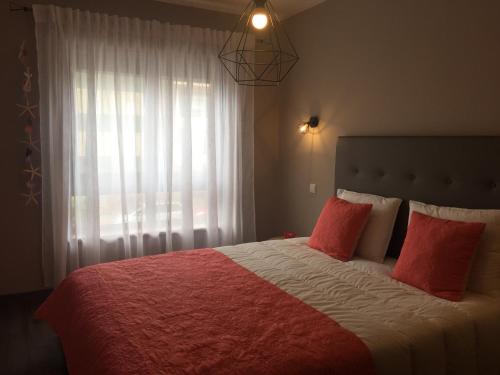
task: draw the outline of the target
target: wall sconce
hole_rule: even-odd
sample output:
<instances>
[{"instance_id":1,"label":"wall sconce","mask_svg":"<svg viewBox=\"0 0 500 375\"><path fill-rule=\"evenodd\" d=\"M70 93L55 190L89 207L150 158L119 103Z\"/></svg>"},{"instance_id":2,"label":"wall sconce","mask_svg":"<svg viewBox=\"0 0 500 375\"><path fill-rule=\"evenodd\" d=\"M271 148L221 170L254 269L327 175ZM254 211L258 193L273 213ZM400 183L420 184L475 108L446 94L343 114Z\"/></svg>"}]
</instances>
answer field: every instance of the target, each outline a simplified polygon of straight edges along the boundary
<instances>
[{"instance_id":1,"label":"wall sconce","mask_svg":"<svg viewBox=\"0 0 500 375\"><path fill-rule=\"evenodd\" d=\"M313 116L311 117L310 117L309 121L305 122L304 123L299 125L299 132L302 134L307 134L309 131L309 129L313 129L319 126L319 117L317 116Z\"/></svg>"}]
</instances>

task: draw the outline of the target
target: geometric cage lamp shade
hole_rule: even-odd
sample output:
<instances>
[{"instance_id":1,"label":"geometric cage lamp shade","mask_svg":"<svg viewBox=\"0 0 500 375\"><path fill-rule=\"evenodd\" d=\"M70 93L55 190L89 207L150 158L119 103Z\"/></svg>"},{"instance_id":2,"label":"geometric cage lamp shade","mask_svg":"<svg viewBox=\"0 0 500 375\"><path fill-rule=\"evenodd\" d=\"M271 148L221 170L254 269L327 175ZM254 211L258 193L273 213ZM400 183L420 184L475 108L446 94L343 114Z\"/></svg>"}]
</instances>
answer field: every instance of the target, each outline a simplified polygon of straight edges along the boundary
<instances>
[{"instance_id":1,"label":"geometric cage lamp shade","mask_svg":"<svg viewBox=\"0 0 500 375\"><path fill-rule=\"evenodd\" d=\"M298 55L275 11L270 0L251 0L243 12L239 20L219 54L219 58L234 80L242 85L253 86L278 86L299 60Z\"/></svg>"}]
</instances>

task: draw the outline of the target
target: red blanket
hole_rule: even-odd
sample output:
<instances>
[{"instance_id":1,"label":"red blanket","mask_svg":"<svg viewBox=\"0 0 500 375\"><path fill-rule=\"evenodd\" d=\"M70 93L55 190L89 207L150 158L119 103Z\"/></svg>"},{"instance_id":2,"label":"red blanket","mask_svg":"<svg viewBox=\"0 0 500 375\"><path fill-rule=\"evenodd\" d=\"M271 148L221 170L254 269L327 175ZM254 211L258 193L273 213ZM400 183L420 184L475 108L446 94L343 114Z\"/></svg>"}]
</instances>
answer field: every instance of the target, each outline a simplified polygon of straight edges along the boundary
<instances>
[{"instance_id":1,"label":"red blanket","mask_svg":"<svg viewBox=\"0 0 500 375\"><path fill-rule=\"evenodd\" d=\"M327 374L366 375L374 373L370 352L360 339L323 314L245 269L215 250L205 249L110 263L86 268L74 272L58 287L37 312L37 317L47 320L60 337L65 351L68 368L71 375L206 374Z\"/></svg>"}]
</instances>

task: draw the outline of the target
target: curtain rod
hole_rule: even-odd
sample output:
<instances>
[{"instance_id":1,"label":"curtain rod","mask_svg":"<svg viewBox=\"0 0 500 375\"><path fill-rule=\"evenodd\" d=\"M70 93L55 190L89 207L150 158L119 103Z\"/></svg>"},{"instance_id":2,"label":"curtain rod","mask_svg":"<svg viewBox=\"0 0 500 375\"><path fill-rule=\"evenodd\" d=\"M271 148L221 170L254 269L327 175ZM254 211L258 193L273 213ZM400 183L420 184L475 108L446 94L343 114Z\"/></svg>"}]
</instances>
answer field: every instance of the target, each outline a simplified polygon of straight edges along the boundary
<instances>
[{"instance_id":1,"label":"curtain rod","mask_svg":"<svg viewBox=\"0 0 500 375\"><path fill-rule=\"evenodd\" d=\"M20 12L18 11L27 12L32 12L32 8L31 6L21 5L14 1L9 1L9 11L12 12Z\"/></svg>"}]
</instances>

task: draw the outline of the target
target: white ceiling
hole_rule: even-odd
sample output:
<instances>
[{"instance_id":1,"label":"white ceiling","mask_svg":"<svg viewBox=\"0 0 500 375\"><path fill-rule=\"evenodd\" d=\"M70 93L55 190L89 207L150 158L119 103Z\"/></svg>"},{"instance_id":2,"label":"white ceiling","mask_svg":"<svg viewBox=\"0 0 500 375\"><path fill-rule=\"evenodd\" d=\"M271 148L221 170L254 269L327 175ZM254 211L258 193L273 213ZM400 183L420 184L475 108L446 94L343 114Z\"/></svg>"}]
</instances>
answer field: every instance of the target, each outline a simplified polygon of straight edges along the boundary
<instances>
[{"instance_id":1,"label":"white ceiling","mask_svg":"<svg viewBox=\"0 0 500 375\"><path fill-rule=\"evenodd\" d=\"M231 13L240 14L249 2L249 0L156 0L162 2L175 4L184 6L202 8L217 11ZM278 14L281 19L284 19L312 7L325 1L326 0L272 0L272 3Z\"/></svg>"}]
</instances>

